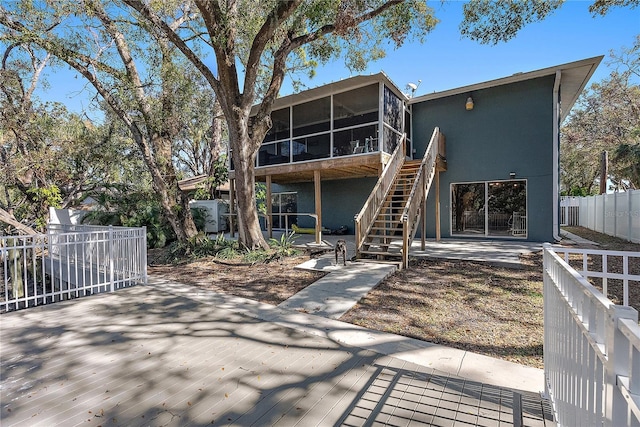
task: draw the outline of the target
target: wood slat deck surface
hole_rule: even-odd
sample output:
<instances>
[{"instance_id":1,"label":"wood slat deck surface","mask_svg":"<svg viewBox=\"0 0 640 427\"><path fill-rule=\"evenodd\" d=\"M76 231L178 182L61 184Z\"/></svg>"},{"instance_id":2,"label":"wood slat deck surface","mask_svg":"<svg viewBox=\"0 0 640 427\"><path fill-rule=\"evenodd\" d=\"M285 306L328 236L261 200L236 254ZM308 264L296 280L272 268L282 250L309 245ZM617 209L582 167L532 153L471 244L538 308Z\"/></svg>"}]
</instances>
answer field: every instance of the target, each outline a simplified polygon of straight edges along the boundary
<instances>
[{"instance_id":1,"label":"wood slat deck surface","mask_svg":"<svg viewBox=\"0 0 640 427\"><path fill-rule=\"evenodd\" d=\"M344 346L326 338L308 334L152 288L141 286L6 314L0 316L0 368L1 425L6 426L136 426L279 425L287 426L386 425L513 426L513 390L466 380L368 350ZM537 426L549 425L539 395L524 394L524 425Z\"/></svg>"}]
</instances>

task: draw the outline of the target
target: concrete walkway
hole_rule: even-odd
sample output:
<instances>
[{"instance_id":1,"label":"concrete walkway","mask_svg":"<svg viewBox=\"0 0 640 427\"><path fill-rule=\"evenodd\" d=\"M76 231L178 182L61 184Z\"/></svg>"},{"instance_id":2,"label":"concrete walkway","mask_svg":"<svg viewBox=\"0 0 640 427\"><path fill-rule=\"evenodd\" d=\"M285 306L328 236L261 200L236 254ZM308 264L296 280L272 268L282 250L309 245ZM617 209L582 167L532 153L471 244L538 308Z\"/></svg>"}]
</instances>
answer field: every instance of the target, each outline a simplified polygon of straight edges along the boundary
<instances>
[{"instance_id":1,"label":"concrete walkway","mask_svg":"<svg viewBox=\"0 0 640 427\"><path fill-rule=\"evenodd\" d=\"M299 311L333 319L338 319L348 311L364 296L385 279L396 271L396 266L387 264L368 262L354 262L348 261L346 266L340 263L335 264L335 257L331 255L325 255L301 264L296 268L318 271L330 272L326 275L280 304L280 308Z\"/></svg>"},{"instance_id":2,"label":"concrete walkway","mask_svg":"<svg viewBox=\"0 0 640 427\"><path fill-rule=\"evenodd\" d=\"M470 355L388 334L383 334L324 318L153 278L148 286L140 286L0 315L0 423L4 426L166 426L345 426L368 425L421 426L553 426L549 405L534 391L523 389L522 373L509 364L497 366L488 358L477 359ZM461 376L439 371L434 366L450 367ZM504 382L509 388L496 386L491 382ZM383 353L392 352L400 357L389 357ZM419 363L406 361L413 356Z\"/></svg>"},{"instance_id":3,"label":"concrete walkway","mask_svg":"<svg viewBox=\"0 0 640 427\"><path fill-rule=\"evenodd\" d=\"M0 315L0 370L1 424L23 426L76 425L176 426L233 425L299 425L332 426L340 425L553 426L549 404L539 396L545 387L542 370L393 334L371 330L335 320L396 268L385 264L347 262L347 266L337 265L331 252L300 266L331 273L277 307L150 276L148 285Z\"/></svg>"},{"instance_id":4,"label":"concrete walkway","mask_svg":"<svg viewBox=\"0 0 640 427\"><path fill-rule=\"evenodd\" d=\"M150 278L149 286L183 296L227 310L308 334L319 336L352 347L362 348L471 380L502 387L508 387L535 393L544 391L544 374L542 370L473 353L398 335L376 331L336 320L327 316L320 316L316 313L333 313L344 309L347 301L340 301L347 293L338 291L331 300L322 289L307 293L304 299L291 298L277 307L240 297L208 291L160 279ZM311 314L293 304L285 304L292 300L325 306L324 310ZM347 287L372 287L372 284L354 279ZM331 301L339 301L339 308L331 308ZM354 306L358 299L348 301ZM322 298L327 298L323 305ZM333 277L338 280L339 274ZM348 266L344 273L352 266Z\"/></svg>"},{"instance_id":5,"label":"concrete walkway","mask_svg":"<svg viewBox=\"0 0 640 427\"><path fill-rule=\"evenodd\" d=\"M460 239L448 238L437 241L430 239L425 240L425 250L421 249L421 242L419 238L413 241L410 251L410 257L419 257L473 261L482 262L497 266L509 268L520 268L520 255L542 250L542 243L510 240ZM315 243L314 236L304 234L295 236L295 246L309 251L331 251L338 239L346 240L349 256L353 257L355 253L355 236L351 235L337 236L332 235L323 236L320 244Z\"/></svg>"},{"instance_id":6,"label":"concrete walkway","mask_svg":"<svg viewBox=\"0 0 640 427\"><path fill-rule=\"evenodd\" d=\"M599 246L599 244L590 240L581 237L565 230L561 230L560 234L563 239L561 243L564 244L584 246L585 245L590 245Z\"/></svg>"},{"instance_id":7,"label":"concrete walkway","mask_svg":"<svg viewBox=\"0 0 640 427\"><path fill-rule=\"evenodd\" d=\"M325 335L325 331L331 331L329 336L344 344L366 348L418 364L429 359L428 366L445 372L496 385L540 392L544 390L544 374L541 370L485 356L396 335L365 329L335 321L352 308L363 297L397 269L394 265L372 262L349 262L344 266L340 257L336 265L334 253L329 251L338 239L346 240L350 255L355 253L355 244L353 236L327 236L320 245L313 242L312 236L298 236L297 244L306 249L325 250L330 252L301 264L297 268L328 272L327 275L280 304L278 308L297 312L293 313L271 310L267 313L263 310L246 314L309 333ZM508 268L518 268L520 264L520 255L542 249L541 244L528 242L464 240L445 239L439 242L427 241L423 252L419 240L412 245L411 256L480 261ZM314 316L326 318L321 320Z\"/></svg>"}]
</instances>

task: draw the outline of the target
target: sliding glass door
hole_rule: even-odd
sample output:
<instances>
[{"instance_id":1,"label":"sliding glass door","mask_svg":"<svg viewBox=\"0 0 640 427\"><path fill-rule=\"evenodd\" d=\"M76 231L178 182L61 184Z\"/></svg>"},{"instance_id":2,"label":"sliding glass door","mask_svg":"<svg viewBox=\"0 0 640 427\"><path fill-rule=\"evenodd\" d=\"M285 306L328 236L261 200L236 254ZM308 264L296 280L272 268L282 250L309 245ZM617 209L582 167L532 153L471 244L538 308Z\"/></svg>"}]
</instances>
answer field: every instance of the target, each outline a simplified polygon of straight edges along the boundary
<instances>
[{"instance_id":1,"label":"sliding glass door","mask_svg":"<svg viewBox=\"0 0 640 427\"><path fill-rule=\"evenodd\" d=\"M273 229L281 229L286 230L290 229L293 224L297 224L297 215L293 215L297 212L297 193L293 192L285 192L281 193L272 193L272 215L271 217Z\"/></svg>"},{"instance_id":2,"label":"sliding glass door","mask_svg":"<svg viewBox=\"0 0 640 427\"><path fill-rule=\"evenodd\" d=\"M527 238L527 223L526 180L511 180L507 181L492 181L451 184L451 225L452 235L498 237L514 237Z\"/></svg>"}]
</instances>

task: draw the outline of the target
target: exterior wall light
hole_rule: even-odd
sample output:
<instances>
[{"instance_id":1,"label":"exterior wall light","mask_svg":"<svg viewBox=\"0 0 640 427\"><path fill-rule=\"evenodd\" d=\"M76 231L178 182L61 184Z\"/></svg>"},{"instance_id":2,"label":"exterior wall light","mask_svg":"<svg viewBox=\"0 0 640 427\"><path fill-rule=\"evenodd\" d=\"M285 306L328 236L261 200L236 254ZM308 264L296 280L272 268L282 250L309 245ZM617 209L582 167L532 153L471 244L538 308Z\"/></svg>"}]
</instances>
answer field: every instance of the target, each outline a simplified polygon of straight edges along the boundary
<instances>
[{"instance_id":1,"label":"exterior wall light","mask_svg":"<svg viewBox=\"0 0 640 427\"><path fill-rule=\"evenodd\" d=\"M516 177L516 173L514 172L510 172L510 178L513 179Z\"/></svg>"},{"instance_id":2,"label":"exterior wall light","mask_svg":"<svg viewBox=\"0 0 640 427\"><path fill-rule=\"evenodd\" d=\"M466 110L472 110L474 107L474 102L471 96L469 96L466 101Z\"/></svg>"}]
</instances>

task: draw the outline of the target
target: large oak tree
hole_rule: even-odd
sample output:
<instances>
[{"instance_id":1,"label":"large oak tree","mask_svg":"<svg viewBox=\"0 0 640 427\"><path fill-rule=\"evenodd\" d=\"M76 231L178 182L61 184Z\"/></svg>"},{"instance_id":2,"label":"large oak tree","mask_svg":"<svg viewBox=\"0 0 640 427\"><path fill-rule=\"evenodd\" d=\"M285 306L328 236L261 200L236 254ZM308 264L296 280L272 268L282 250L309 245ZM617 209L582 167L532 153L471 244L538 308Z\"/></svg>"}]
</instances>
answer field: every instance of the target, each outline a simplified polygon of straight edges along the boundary
<instances>
[{"instance_id":1,"label":"large oak tree","mask_svg":"<svg viewBox=\"0 0 640 427\"><path fill-rule=\"evenodd\" d=\"M259 225L255 199L254 170L256 156L265 135L271 126L270 112L288 71L331 60L344 52L348 66L354 70L362 70L368 61L383 56L382 41L388 40L398 47L409 37L422 38L435 26L436 20L424 1L340 0L309 1L249 0L195 0L193 12L197 12L204 32L191 21L189 29L175 27L151 1L123 0L155 28L161 30L203 74L215 92L227 121L229 140L237 185L239 241L248 248L267 247ZM200 34L204 43L210 47L215 57L212 65L193 49L192 37ZM252 115L253 105L258 106Z\"/></svg>"}]
</instances>

